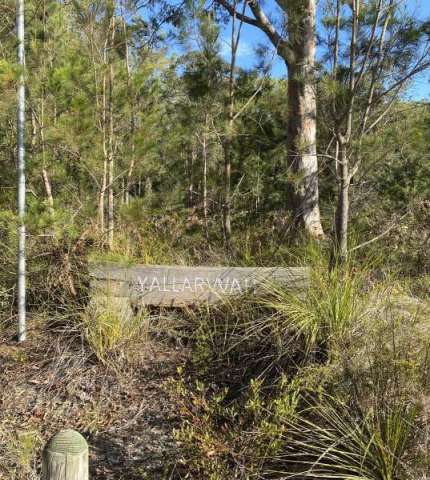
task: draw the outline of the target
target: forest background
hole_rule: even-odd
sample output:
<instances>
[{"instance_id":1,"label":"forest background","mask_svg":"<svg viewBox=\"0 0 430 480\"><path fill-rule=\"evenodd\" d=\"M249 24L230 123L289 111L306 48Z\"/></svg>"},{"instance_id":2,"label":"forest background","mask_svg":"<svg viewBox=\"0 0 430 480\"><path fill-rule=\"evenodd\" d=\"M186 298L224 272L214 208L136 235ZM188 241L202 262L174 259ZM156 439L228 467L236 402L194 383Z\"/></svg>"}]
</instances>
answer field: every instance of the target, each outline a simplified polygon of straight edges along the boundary
<instances>
[{"instance_id":1,"label":"forest background","mask_svg":"<svg viewBox=\"0 0 430 480\"><path fill-rule=\"evenodd\" d=\"M163 478L160 472L180 478L286 478L306 472L307 478L361 478L383 480L428 478L429 404L428 361L430 270L430 112L429 108L430 8L424 1L364 0L191 1L85 0L26 0L26 97L27 229L29 344L18 347L13 340L16 329L16 262L18 219L16 211L16 89L21 70L16 62L15 1L3 0L0 6L0 325L1 401L0 426L0 473L6 478L38 478L41 442L66 418L96 444L107 431L118 436L124 419L138 415L138 406L121 395L147 395L137 368L149 360L138 357L154 340L167 358L183 348L186 359L174 376L173 411L181 411L173 432L164 426L176 443L162 469L147 478ZM245 298L207 310L160 313L146 312L133 317L105 299L94 305L88 298L88 264L95 261L152 264L261 266L310 266L312 274L307 298L276 287L260 298ZM123 451L120 468L92 472L98 478L122 478L142 478L146 460ZM23 398L21 410L11 403L13 398ZM48 410L54 420L40 425ZM104 380L90 384L95 371ZM100 406L115 404L110 415Z\"/></svg>"}]
</instances>

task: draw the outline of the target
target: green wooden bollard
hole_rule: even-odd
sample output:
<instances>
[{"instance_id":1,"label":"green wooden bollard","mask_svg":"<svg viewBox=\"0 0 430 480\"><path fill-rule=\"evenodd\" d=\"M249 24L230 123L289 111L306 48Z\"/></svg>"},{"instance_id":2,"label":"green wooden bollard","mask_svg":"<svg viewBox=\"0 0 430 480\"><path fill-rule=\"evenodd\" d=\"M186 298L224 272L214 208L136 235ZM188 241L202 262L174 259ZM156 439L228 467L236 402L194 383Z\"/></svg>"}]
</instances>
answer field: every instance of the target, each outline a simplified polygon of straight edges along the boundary
<instances>
[{"instance_id":1,"label":"green wooden bollard","mask_svg":"<svg viewBox=\"0 0 430 480\"><path fill-rule=\"evenodd\" d=\"M89 457L88 444L82 435L73 430L62 430L51 438L46 445L43 452L42 467L42 480L89 480Z\"/></svg>"}]
</instances>

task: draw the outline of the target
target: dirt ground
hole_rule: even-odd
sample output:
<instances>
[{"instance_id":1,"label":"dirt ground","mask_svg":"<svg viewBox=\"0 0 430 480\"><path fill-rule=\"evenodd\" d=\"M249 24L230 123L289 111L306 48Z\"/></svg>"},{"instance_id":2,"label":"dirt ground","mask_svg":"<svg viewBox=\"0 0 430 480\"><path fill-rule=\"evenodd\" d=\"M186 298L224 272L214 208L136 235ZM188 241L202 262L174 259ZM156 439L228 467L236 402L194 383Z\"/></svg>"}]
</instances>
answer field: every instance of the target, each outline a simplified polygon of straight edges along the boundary
<instances>
[{"instance_id":1,"label":"dirt ground","mask_svg":"<svg viewBox=\"0 0 430 480\"><path fill-rule=\"evenodd\" d=\"M52 434L64 428L74 428L84 435L90 445L90 471L92 479L158 479L173 478L178 450L173 435L173 429L178 425L179 415L168 382L175 377L178 366L184 363L188 354L185 349L165 340L157 339L145 340L132 364L118 360L122 367L115 371L96 362L78 337L65 332L60 328L48 328L45 323L32 320L26 343L18 346L13 338L13 328L0 329L0 479L39 479L42 447Z\"/></svg>"}]
</instances>

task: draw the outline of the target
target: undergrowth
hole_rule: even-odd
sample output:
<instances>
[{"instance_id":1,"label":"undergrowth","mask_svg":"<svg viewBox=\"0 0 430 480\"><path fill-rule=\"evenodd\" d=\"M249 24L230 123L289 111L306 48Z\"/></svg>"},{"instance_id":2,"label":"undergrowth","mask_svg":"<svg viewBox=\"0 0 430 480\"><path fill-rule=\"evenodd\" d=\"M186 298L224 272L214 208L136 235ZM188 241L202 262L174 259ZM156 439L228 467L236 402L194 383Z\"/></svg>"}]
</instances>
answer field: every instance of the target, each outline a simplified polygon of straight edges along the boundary
<instances>
[{"instance_id":1,"label":"undergrowth","mask_svg":"<svg viewBox=\"0 0 430 480\"><path fill-rule=\"evenodd\" d=\"M175 432L182 456L173 474L180 478L217 480L254 479L319 478L359 480L425 480L430 470L428 451L430 446L429 317L427 276L411 280L392 276L377 263L368 264L365 255L329 273L325 245L307 250L298 239L295 244L281 244L282 235L246 226L234 236L234 248L226 255L220 234L209 243L183 219L159 216L141 223L137 229L129 228L117 233L114 249L108 254L98 236L36 239L29 237L28 247L30 262L28 292L30 312L42 312L48 319L47 328L59 330L62 340L73 346L70 356L51 355L60 368L64 386L68 383L65 373L76 360L75 376L84 364L117 373L139 365L135 361L148 338L161 337L176 341L175 348L182 348L184 341L192 347L192 358L180 371L181 380L176 382L175 391L182 422ZM122 299L95 296L89 302L87 266L89 261L119 261L127 263L170 264L302 265L312 266L309 289L292 291L270 282L238 299L225 299L217 305L191 309L185 313L159 312L155 322L143 309L136 316ZM34 453L39 441L39 436L12 437L2 430L1 437L11 439L8 448L0 446L1 457L7 458L10 479L15 477L14 465L20 465L22 472L34 472ZM14 315L14 244L12 239L1 262L0 325L9 324ZM87 429L99 424L103 409L100 405L89 410L83 421ZM122 221L132 225L128 213ZM52 382L60 383L60 373ZM418 291L421 301L413 296Z\"/></svg>"},{"instance_id":2,"label":"undergrowth","mask_svg":"<svg viewBox=\"0 0 430 480\"><path fill-rule=\"evenodd\" d=\"M359 267L354 261L329 273L324 257L313 257L313 266L309 288L304 292L287 290L281 286L267 284L257 293L192 312L190 318L194 325L195 338L193 360L183 372L177 394L184 420L176 435L182 446L182 478L237 479L279 479L294 478L374 480L425 479L430 467L426 452L429 447L429 402L428 361L430 349L428 319L428 305L410 300L399 282L373 280L371 265Z\"/></svg>"}]
</instances>

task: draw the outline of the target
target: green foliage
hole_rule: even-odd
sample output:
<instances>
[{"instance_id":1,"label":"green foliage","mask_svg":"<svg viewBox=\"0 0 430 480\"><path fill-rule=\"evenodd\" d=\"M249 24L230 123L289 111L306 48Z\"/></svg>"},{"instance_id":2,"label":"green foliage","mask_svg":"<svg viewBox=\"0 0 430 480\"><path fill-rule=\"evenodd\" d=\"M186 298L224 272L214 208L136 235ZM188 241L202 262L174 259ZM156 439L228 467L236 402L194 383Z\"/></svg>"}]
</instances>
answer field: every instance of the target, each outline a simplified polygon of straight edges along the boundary
<instances>
[{"instance_id":1,"label":"green foliage","mask_svg":"<svg viewBox=\"0 0 430 480\"><path fill-rule=\"evenodd\" d=\"M0 59L0 88L4 89L8 87L12 87L17 75L16 68L15 70L14 65L8 62L4 59Z\"/></svg>"},{"instance_id":2,"label":"green foliage","mask_svg":"<svg viewBox=\"0 0 430 480\"><path fill-rule=\"evenodd\" d=\"M416 202L426 199L428 185L426 181L430 173L427 145L430 138L430 121L428 109L418 104L412 105L401 105L397 107L399 111L397 122L388 130L370 140L368 148L372 148L375 156L384 155L384 163L374 160L377 166L377 179L379 195L387 209L403 209Z\"/></svg>"},{"instance_id":3,"label":"green foliage","mask_svg":"<svg viewBox=\"0 0 430 480\"><path fill-rule=\"evenodd\" d=\"M274 311L273 317L280 336L284 331L293 331L297 337L304 337L307 352L320 348L326 349L330 345L329 351L334 350L334 346L347 337L353 338L355 329L360 328L360 323L365 307L365 300L360 293L366 277L366 269L356 272L348 265L329 271L327 265L324 261L322 265L316 265L312 270L309 288L304 295L275 285L265 286L269 293L268 298L263 300L263 305Z\"/></svg>"},{"instance_id":4,"label":"green foliage","mask_svg":"<svg viewBox=\"0 0 430 480\"><path fill-rule=\"evenodd\" d=\"M66 325L92 351L92 359L109 367L132 361L151 331L146 312L133 316L128 305L113 297L88 299L88 260L152 264L278 266L312 266L311 282L306 293L267 283L261 292L180 313L169 312L166 329L175 337L184 330L192 353L176 392L183 420L176 433L182 448L181 475L195 479L278 479L292 477L385 480L418 479L428 474L429 316L425 301L430 291L429 106L405 98L379 97L390 83L402 77L412 59L421 54L429 23L420 23L395 3L380 16L375 38L380 39L383 22L388 18L384 47L387 55L375 84L374 120L389 106L388 113L372 134L357 138L367 104L370 78L378 58L374 45L365 61L368 67L357 88L348 154L353 164L360 157L363 163L351 182L351 244L359 248L342 267L329 271L330 230L337 188L333 130L349 103L351 8L343 1L338 72L331 74L334 19L330 7L318 24L320 39L317 72L319 178L321 209L328 239L317 246L297 232L287 188L303 179L292 173L287 159L288 79L274 77L263 68L234 69L234 124L231 152L233 241L227 250L222 225L224 196L223 165L229 98L229 63L224 51L225 25L218 11L199 0L186 2L180 12L173 6L151 1L142 7L133 2L124 2L116 12L114 43L110 46L110 4L88 0L69 2L27 0L26 4L27 158L27 202L28 306L31 314L41 311L56 325ZM16 116L15 7L10 0L0 4L0 167L2 174L0 200L0 326L15 319L16 249L15 179ZM11 440L7 461L9 479L19 467L25 476L34 473L34 452L39 440L31 431ZM356 69L365 58L377 1L361 2ZM106 224L102 229L99 208L106 218L109 186L105 192L108 156L113 155L114 245L106 249ZM174 32L183 50L176 57L169 47ZM377 249L378 264L367 263ZM88 425L99 425L96 412ZM166 19L177 29L171 32ZM22 363L28 356L17 354Z\"/></svg>"},{"instance_id":5,"label":"green foliage","mask_svg":"<svg viewBox=\"0 0 430 480\"><path fill-rule=\"evenodd\" d=\"M300 289L296 291L281 285L267 283L257 295L250 294L238 299L224 299L220 305L205 307L191 314L196 327L195 361L203 371L216 372L226 372L228 367L228 382L238 381L246 384L250 377L262 374L270 381L271 376L283 369L292 373L300 366L314 359L318 362L334 361L343 345L353 342L362 327L363 317L366 310L367 300L364 290L367 270L358 271L350 265L329 272L327 263L321 256L317 256L314 260L309 287L304 291Z\"/></svg>"},{"instance_id":6,"label":"green foliage","mask_svg":"<svg viewBox=\"0 0 430 480\"><path fill-rule=\"evenodd\" d=\"M42 443L42 439L38 431L26 429L15 433L2 429L1 434L3 439L6 439L6 443L0 446L0 456L2 460L0 468L0 474L6 475L9 478L18 478L18 475L24 475L28 478L36 478L37 453L39 453Z\"/></svg>"}]
</instances>

